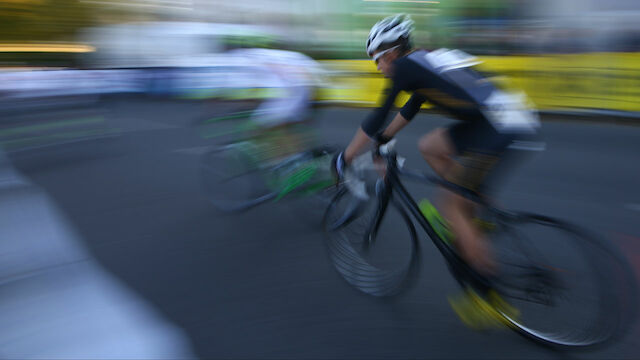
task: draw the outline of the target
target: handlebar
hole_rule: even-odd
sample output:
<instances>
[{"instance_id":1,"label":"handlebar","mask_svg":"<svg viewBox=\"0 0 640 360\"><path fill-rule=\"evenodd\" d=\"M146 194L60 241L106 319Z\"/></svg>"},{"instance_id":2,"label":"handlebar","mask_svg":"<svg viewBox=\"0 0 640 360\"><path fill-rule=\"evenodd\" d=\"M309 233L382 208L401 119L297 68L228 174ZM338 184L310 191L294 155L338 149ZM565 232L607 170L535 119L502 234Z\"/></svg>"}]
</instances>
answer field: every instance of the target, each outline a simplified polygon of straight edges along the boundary
<instances>
[{"instance_id":1,"label":"handlebar","mask_svg":"<svg viewBox=\"0 0 640 360\"><path fill-rule=\"evenodd\" d=\"M383 156L391 154L391 153L394 149L397 142L397 140L396 139L392 139L392 140L385 144L379 146L378 149L378 153Z\"/></svg>"},{"instance_id":2,"label":"handlebar","mask_svg":"<svg viewBox=\"0 0 640 360\"><path fill-rule=\"evenodd\" d=\"M393 139L387 143L379 146L376 153L387 161L387 172L390 168L397 175L416 181L424 183L431 183L443 187L463 196L468 199L476 203L483 205L488 205L487 200L478 193L446 180L439 176L404 168L406 158L400 156L394 151L397 140ZM366 152L353 160L350 167L351 171L348 171L345 175L345 184L353 194L362 199L368 199L369 197L365 181L362 178L365 171L376 170L376 165L373 160L374 156L371 152Z\"/></svg>"},{"instance_id":3,"label":"handlebar","mask_svg":"<svg viewBox=\"0 0 640 360\"><path fill-rule=\"evenodd\" d=\"M388 164L393 167L394 167L398 175L416 181L438 185L457 193L474 202L484 205L488 205L487 200L478 193L446 180L438 176L425 173L404 168L405 158L397 155L394 150L397 140L394 139L385 144L378 146L378 154L386 159Z\"/></svg>"}]
</instances>

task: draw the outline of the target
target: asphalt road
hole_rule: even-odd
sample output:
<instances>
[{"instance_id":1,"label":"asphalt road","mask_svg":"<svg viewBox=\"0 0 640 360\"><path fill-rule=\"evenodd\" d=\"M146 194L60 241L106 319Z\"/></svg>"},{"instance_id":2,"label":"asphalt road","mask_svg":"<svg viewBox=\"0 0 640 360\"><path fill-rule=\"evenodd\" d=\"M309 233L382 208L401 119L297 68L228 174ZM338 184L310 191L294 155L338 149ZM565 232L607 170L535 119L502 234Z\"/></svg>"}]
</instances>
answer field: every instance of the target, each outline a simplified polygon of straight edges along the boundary
<instances>
[{"instance_id":1,"label":"asphalt road","mask_svg":"<svg viewBox=\"0 0 640 360\"><path fill-rule=\"evenodd\" d=\"M190 103L120 99L101 104L89 110L54 110L29 115L34 118L56 120L83 117L83 112L99 113L110 135L89 140L8 153L17 169L45 190L64 213L98 261L189 335L196 354L204 358L489 358L637 358L640 354L640 332L636 331L610 347L589 353L563 354L542 348L508 331L475 332L465 327L454 315L445 297L457 290L436 250L421 231L423 265L417 286L395 298L375 299L355 291L337 274L327 256L321 232L298 220L287 204L266 204L241 215L221 216L208 203L198 178L198 158L207 142L196 135L194 124L200 119L229 110L225 107ZM543 131L548 148L519 167L501 194L501 200L509 207L534 211L574 221L598 231L620 246L640 276L640 175L638 164L640 149L640 127L574 122L545 122ZM318 130L328 143L347 144L367 110L326 108L320 112ZM406 156L408 166L427 169L415 147L419 135L450 122L444 118L421 113L399 136L398 151ZM429 196L434 189L412 187L417 197Z\"/></svg>"}]
</instances>

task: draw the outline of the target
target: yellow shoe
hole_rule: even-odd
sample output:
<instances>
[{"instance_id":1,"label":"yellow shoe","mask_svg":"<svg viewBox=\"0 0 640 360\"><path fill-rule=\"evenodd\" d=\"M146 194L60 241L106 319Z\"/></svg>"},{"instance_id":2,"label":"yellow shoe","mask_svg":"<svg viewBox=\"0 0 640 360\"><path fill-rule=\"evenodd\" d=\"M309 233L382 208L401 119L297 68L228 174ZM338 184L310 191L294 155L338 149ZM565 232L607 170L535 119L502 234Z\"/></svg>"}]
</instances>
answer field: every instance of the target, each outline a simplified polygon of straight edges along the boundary
<instances>
[{"instance_id":1,"label":"yellow shoe","mask_svg":"<svg viewBox=\"0 0 640 360\"><path fill-rule=\"evenodd\" d=\"M500 319L504 324L508 326L512 326L510 322L506 319L518 320L520 316L520 312L517 308L510 304L505 300L494 290L490 290L488 296L489 302L494 310L499 313Z\"/></svg>"},{"instance_id":2,"label":"yellow shoe","mask_svg":"<svg viewBox=\"0 0 640 360\"><path fill-rule=\"evenodd\" d=\"M499 296L497 292L491 290L487 296L488 301L481 297L473 290L466 288L463 294L456 297L449 297L448 300L452 308L465 325L476 330L481 330L495 328L501 328L505 325L510 325L505 316L514 319L519 316L519 311Z\"/></svg>"}]
</instances>

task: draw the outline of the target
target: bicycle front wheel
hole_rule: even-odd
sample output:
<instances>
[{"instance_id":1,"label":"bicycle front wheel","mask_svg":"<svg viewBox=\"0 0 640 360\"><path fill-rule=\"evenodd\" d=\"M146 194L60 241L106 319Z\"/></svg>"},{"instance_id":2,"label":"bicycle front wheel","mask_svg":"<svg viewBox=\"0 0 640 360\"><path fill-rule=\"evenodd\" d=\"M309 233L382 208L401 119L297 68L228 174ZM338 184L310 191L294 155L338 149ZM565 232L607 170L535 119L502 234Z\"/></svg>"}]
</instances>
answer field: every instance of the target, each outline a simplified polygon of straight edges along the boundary
<instances>
[{"instance_id":1,"label":"bicycle front wheel","mask_svg":"<svg viewBox=\"0 0 640 360\"><path fill-rule=\"evenodd\" d=\"M499 265L499 275L495 281L494 287L510 305L508 313L498 308L508 325L521 334L540 343L561 347L590 347L608 342L623 334L635 317L637 299L636 282L628 264L612 245L573 225L543 216L528 214L520 214L499 225L489 236Z\"/></svg>"},{"instance_id":2,"label":"bicycle front wheel","mask_svg":"<svg viewBox=\"0 0 640 360\"><path fill-rule=\"evenodd\" d=\"M354 195L344 187L338 193L326 211L324 220L325 236L329 255L336 269L348 283L363 292L375 296L391 296L408 287L413 271L418 263L417 239L415 229L408 216L401 207L382 208L379 200L374 197L363 200Z\"/></svg>"},{"instance_id":3,"label":"bicycle front wheel","mask_svg":"<svg viewBox=\"0 0 640 360\"><path fill-rule=\"evenodd\" d=\"M251 154L250 145L243 143L232 144L219 146L204 154L201 160L200 169L203 186L209 200L216 209L225 212L236 212L246 210L252 207L275 198L278 193L270 189L268 182L268 174L254 158Z\"/></svg>"}]
</instances>

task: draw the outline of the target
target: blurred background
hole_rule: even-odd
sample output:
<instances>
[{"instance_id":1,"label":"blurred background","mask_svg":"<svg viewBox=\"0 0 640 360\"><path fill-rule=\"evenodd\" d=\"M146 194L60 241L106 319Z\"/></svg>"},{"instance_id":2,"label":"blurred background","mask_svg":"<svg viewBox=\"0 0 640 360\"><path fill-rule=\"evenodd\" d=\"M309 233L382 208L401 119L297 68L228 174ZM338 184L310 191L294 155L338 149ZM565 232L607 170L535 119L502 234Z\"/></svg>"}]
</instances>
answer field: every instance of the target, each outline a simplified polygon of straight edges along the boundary
<instances>
[{"instance_id":1,"label":"blurred background","mask_svg":"<svg viewBox=\"0 0 640 360\"><path fill-rule=\"evenodd\" d=\"M203 97L226 96L220 89L229 85L222 73L226 59L221 54L233 47L262 47L298 51L324 63L332 82L323 87L321 100L370 105L377 99L380 81L372 64L356 60L366 58L363 45L370 28L380 17L399 12L409 13L416 22L414 41L417 46L432 49L444 47L460 49L483 57L485 70L507 77L515 87L525 90L541 110L578 112L591 111L633 116L640 109L637 102L640 30L636 20L640 7L632 0L597 1L583 0L475 0L420 1L396 0L304 0L236 1L194 0L174 1L13 0L1 2L0 62L2 78L1 100L38 96L119 93L156 93ZM21 70L81 69L93 71L63 73L21 72ZM118 70L100 73L97 69Z\"/></svg>"},{"instance_id":2,"label":"blurred background","mask_svg":"<svg viewBox=\"0 0 640 360\"><path fill-rule=\"evenodd\" d=\"M345 284L327 260L320 231L292 220L299 212L270 204L240 216L220 216L205 199L199 165L202 154L215 139L210 126L220 119L247 116L263 125L273 122L275 113L314 119L311 137L306 130L292 136L345 146L369 108L375 105L386 82L366 55L364 44L371 26L385 16L403 12L415 19L414 45L427 49L458 48L481 58L479 68L504 86L524 91L546 120L544 128L548 150L531 162L505 192L505 204L592 225L621 247L638 272L640 261L638 172L640 86L640 1L630 0L0 0L0 298L0 358L271 358L420 357L555 358L559 355L510 336L481 336L461 326L440 294L455 289L435 251L426 256L430 278L407 296L381 301L362 296ZM400 149L414 166L424 166L414 146L418 136L450 120L425 110L413 130L402 134ZM635 358L640 350L637 332L615 346L584 358Z\"/></svg>"}]
</instances>

